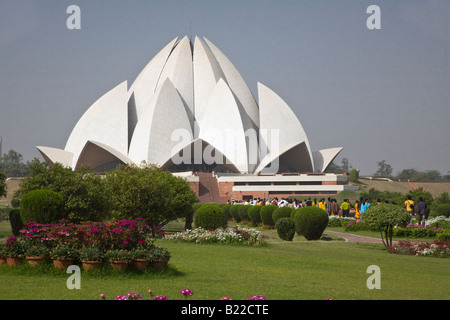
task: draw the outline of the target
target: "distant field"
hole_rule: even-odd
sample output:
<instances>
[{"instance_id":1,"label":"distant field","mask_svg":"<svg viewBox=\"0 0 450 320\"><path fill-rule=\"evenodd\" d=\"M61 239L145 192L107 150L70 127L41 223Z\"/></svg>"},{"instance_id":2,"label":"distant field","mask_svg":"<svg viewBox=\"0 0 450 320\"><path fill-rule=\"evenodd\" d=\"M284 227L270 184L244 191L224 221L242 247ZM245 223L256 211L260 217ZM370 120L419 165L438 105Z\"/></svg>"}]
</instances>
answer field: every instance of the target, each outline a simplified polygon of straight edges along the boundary
<instances>
[{"instance_id":1,"label":"distant field","mask_svg":"<svg viewBox=\"0 0 450 320\"><path fill-rule=\"evenodd\" d=\"M20 179L11 179L6 181L7 187L7 196L5 197L0 197L0 205L10 205L10 203L13 197L14 192L18 190L20 185Z\"/></svg>"}]
</instances>

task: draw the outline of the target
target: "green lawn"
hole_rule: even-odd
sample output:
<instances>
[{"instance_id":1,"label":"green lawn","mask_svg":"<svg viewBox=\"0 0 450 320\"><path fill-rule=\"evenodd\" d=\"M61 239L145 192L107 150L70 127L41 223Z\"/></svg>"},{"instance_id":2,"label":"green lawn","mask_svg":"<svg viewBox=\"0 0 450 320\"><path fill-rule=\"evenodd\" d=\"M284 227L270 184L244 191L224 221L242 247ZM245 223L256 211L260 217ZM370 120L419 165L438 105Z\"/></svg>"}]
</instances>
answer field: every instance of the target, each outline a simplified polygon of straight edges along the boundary
<instances>
[{"instance_id":1,"label":"green lawn","mask_svg":"<svg viewBox=\"0 0 450 320\"><path fill-rule=\"evenodd\" d=\"M156 295L166 295L170 299L181 298L179 291L187 287L194 292L193 298L203 300L217 300L226 295L236 300L262 294L270 300L300 300L307 299L322 300L329 297L337 300L352 299L399 299L403 300L416 299L450 299L448 288L450 284L450 260L425 257L399 256L388 253L381 244L358 244L335 240L331 241L306 241L301 237L296 236L293 242L284 242L277 239L275 230L265 231L272 236L264 247L252 247L179 243L158 240L157 244L168 248L172 256L168 268L161 272L148 272L140 274L132 272L120 273L105 268L102 272L82 272L81 281L81 289L68 289L65 284L69 274L55 271L50 264L38 269L32 269L26 263L18 267L0 266L0 299L89 299L98 299L99 293L105 293L108 300L131 291L145 295L148 289L152 289ZM366 270L371 265L378 265L381 271L381 289L367 289L366 282L369 276ZM168 229L177 230L181 225L172 224Z\"/></svg>"}]
</instances>

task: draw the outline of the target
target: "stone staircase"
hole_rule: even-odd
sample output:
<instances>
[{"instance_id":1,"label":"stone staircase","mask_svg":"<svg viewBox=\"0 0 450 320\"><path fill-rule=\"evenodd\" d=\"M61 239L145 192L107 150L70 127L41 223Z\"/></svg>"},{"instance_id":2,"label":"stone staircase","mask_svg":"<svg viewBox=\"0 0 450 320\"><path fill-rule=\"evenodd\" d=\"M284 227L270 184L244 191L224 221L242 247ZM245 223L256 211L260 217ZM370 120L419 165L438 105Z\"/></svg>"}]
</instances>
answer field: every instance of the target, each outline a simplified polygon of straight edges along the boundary
<instances>
[{"instance_id":1,"label":"stone staircase","mask_svg":"<svg viewBox=\"0 0 450 320\"><path fill-rule=\"evenodd\" d=\"M226 202L226 197L221 197L220 195L217 178L213 174L209 172L196 172L195 175L199 177L199 197L200 202L205 203L207 202L224 203Z\"/></svg>"}]
</instances>

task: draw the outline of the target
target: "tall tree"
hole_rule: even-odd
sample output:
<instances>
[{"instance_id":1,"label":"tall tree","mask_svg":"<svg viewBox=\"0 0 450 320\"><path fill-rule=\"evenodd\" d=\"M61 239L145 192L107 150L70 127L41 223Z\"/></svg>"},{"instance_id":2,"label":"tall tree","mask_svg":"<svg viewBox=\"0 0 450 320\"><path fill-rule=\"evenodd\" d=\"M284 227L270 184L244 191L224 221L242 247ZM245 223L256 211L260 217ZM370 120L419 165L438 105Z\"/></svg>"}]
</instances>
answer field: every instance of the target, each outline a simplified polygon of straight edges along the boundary
<instances>
[{"instance_id":1,"label":"tall tree","mask_svg":"<svg viewBox=\"0 0 450 320\"><path fill-rule=\"evenodd\" d=\"M377 162L378 168L377 172L373 175L375 176L380 177L391 177L392 172L393 170L390 164L389 164L384 160Z\"/></svg>"},{"instance_id":2,"label":"tall tree","mask_svg":"<svg viewBox=\"0 0 450 320\"><path fill-rule=\"evenodd\" d=\"M7 191L6 178L7 178L5 174L4 175L0 169L0 197L5 196L7 195Z\"/></svg>"},{"instance_id":3,"label":"tall tree","mask_svg":"<svg viewBox=\"0 0 450 320\"><path fill-rule=\"evenodd\" d=\"M29 172L29 163L23 163L23 155L13 150L10 150L7 154L5 153L0 159L0 168L6 176L11 177L22 177L26 176Z\"/></svg>"}]
</instances>

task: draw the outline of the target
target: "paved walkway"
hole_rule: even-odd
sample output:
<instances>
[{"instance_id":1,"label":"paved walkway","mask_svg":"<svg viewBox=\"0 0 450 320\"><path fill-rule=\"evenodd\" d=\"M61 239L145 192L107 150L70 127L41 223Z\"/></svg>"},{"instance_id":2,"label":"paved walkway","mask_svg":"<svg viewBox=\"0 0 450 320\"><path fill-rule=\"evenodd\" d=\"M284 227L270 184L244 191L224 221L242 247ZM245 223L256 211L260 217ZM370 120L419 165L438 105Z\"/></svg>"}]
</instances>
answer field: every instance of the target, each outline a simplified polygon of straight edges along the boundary
<instances>
[{"instance_id":1,"label":"paved walkway","mask_svg":"<svg viewBox=\"0 0 450 320\"><path fill-rule=\"evenodd\" d=\"M327 234L344 238L346 242L353 242L372 243L382 243L381 237L379 238L368 237L366 236L361 236L353 234L342 233L331 231L325 230L323 234Z\"/></svg>"}]
</instances>

